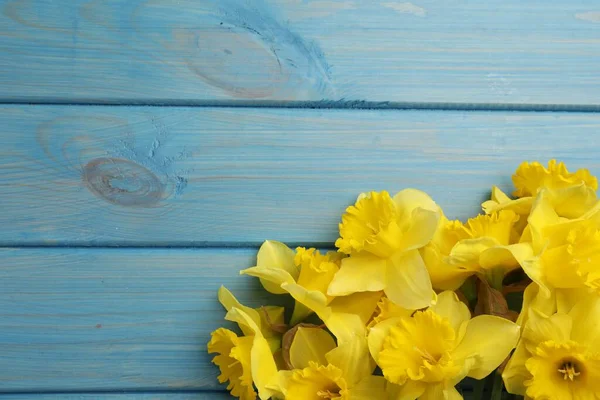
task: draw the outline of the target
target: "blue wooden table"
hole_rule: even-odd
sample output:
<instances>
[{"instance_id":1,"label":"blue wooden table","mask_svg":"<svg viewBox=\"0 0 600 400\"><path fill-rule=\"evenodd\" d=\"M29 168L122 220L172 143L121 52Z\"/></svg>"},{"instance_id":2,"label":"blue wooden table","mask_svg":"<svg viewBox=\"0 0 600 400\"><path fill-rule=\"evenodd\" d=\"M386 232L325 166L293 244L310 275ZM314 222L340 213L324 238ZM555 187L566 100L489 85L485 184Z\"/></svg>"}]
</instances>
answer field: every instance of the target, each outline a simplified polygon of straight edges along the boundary
<instances>
[{"instance_id":1,"label":"blue wooden table","mask_svg":"<svg viewBox=\"0 0 600 400\"><path fill-rule=\"evenodd\" d=\"M464 218L477 212L492 183L510 191L510 174L522 160L562 159L572 168L587 167L600 174L600 4L595 0L380 1L353 0L0 0L0 398L5 399L227 399L204 347L211 331L222 324L223 311L216 299L216 289L223 283L244 301L255 306L271 300L252 279L238 276L238 270L253 265L257 246L265 239L277 239L293 245L332 246L341 212L361 191L415 187L428 191L451 217Z\"/></svg>"}]
</instances>

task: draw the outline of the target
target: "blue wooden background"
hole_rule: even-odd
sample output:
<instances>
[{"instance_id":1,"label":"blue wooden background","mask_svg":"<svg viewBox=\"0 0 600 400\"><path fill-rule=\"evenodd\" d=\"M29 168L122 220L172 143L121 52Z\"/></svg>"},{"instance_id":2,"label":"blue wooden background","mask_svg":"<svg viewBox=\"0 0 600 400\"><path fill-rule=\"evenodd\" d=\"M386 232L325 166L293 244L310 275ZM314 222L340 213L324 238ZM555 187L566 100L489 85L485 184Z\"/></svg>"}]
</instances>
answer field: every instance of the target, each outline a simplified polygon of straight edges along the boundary
<instances>
[{"instance_id":1,"label":"blue wooden background","mask_svg":"<svg viewBox=\"0 0 600 400\"><path fill-rule=\"evenodd\" d=\"M520 161L559 158L573 168L586 167L600 174L600 4L595 0L415 0L411 2L387 0L0 0L0 398L5 399L227 399L204 347L211 331L222 324L223 312L215 297L221 283L252 305L284 300L267 296L252 279L238 276L238 270L252 265L257 247L264 239L277 239L296 245L332 246L340 213L361 191L415 187L428 191L450 216L463 219L477 212L492 183L510 191L510 175Z\"/></svg>"}]
</instances>

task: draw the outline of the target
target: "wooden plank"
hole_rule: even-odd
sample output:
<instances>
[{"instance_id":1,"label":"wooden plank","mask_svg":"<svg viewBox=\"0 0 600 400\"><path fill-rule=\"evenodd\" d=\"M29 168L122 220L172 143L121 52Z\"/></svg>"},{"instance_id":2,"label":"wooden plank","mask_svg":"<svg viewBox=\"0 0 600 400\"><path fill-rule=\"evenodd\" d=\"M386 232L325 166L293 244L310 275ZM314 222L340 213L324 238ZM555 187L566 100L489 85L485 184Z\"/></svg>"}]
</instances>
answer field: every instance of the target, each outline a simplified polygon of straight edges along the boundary
<instances>
[{"instance_id":1,"label":"wooden plank","mask_svg":"<svg viewBox=\"0 0 600 400\"><path fill-rule=\"evenodd\" d=\"M30 394L32 393L20 394L0 394L0 399L5 400L54 400L58 398L62 400L98 400L102 399L113 400L203 400L231 400L235 399L228 392L166 392L144 393L132 392L134 393L42 393Z\"/></svg>"},{"instance_id":2,"label":"wooden plank","mask_svg":"<svg viewBox=\"0 0 600 400\"><path fill-rule=\"evenodd\" d=\"M383 2L368 0L327 1L269 0L238 1L234 0L0 0L0 99L4 101L35 102L98 102L102 103L248 101L356 100L409 102L426 102L600 105L600 8L595 0L494 0L484 1L391 0Z\"/></svg>"},{"instance_id":3,"label":"wooden plank","mask_svg":"<svg viewBox=\"0 0 600 400\"><path fill-rule=\"evenodd\" d=\"M450 217L464 219L478 212L493 183L511 191L510 176L521 161L560 158L572 168L586 167L600 174L600 113L566 113L298 110L195 108L24 106L0 106L0 240L0 245L158 245L163 246L256 245L269 238L294 243L333 243L337 235L337 224L344 209L361 191L416 187L428 191Z\"/></svg>"},{"instance_id":4,"label":"wooden plank","mask_svg":"<svg viewBox=\"0 0 600 400\"><path fill-rule=\"evenodd\" d=\"M61 249L1 249L0 288L0 392L93 391L136 389L140 390L225 389L217 383L218 370L211 363L205 348L211 331L220 326L233 327L223 321L225 313L217 299L217 289L223 283L245 304L256 306L286 301L284 296L268 296L256 280L238 275L239 269L254 265L255 250Z\"/></svg>"},{"instance_id":5,"label":"wooden plank","mask_svg":"<svg viewBox=\"0 0 600 400\"><path fill-rule=\"evenodd\" d=\"M14 394L0 395L0 399L5 400L54 400L59 398L63 400L97 400L101 399L116 400L207 400L232 400L235 398L225 392L221 393L215 392L206 393L200 392L198 393L135 393L115 394L111 393L95 394L76 394L60 393L57 397L57 394ZM464 395L465 400L473 399L469 392Z\"/></svg>"}]
</instances>

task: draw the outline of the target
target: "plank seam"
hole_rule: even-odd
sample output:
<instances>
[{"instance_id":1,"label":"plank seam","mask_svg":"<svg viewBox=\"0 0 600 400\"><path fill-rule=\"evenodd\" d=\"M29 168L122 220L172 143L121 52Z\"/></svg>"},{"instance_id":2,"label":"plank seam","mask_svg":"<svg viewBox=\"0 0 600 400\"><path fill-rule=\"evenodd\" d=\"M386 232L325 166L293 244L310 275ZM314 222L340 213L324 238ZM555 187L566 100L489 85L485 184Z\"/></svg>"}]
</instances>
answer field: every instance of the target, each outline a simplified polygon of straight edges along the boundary
<instances>
[{"instance_id":1,"label":"plank seam","mask_svg":"<svg viewBox=\"0 0 600 400\"><path fill-rule=\"evenodd\" d=\"M249 108L335 110L413 110L436 111L478 111L501 112L565 112L596 113L600 112L600 105L588 104L573 105L565 104L535 104L501 103L497 104L487 103L459 103L409 102L382 102L355 100L290 102L268 101L237 101L233 103L228 101L200 101L178 100L144 101L131 100L125 101L79 101L75 102L58 99L41 101L31 100L27 101L11 100L0 100L0 105L60 106L111 107L179 107L202 108Z\"/></svg>"}]
</instances>

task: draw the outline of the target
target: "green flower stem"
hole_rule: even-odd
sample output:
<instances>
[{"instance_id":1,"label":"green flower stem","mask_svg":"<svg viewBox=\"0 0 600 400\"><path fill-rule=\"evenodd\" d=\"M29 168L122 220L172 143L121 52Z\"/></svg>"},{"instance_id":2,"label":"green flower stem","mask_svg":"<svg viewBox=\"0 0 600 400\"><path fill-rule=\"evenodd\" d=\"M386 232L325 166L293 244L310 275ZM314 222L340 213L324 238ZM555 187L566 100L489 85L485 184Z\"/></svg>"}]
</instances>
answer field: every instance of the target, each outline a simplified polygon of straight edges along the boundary
<instances>
[{"instance_id":1,"label":"green flower stem","mask_svg":"<svg viewBox=\"0 0 600 400\"><path fill-rule=\"evenodd\" d=\"M484 391L486 384L487 379L485 378L480 380L476 380L473 387L473 399L476 400L484 400Z\"/></svg>"},{"instance_id":2,"label":"green flower stem","mask_svg":"<svg viewBox=\"0 0 600 400\"><path fill-rule=\"evenodd\" d=\"M502 396L503 388L504 387L502 377L499 373L495 372L491 375L493 375L493 382L491 395L490 400L502 400Z\"/></svg>"},{"instance_id":3,"label":"green flower stem","mask_svg":"<svg viewBox=\"0 0 600 400\"><path fill-rule=\"evenodd\" d=\"M505 272L504 268L496 268L485 271L485 277L487 281L492 288L502 292L503 286L503 281Z\"/></svg>"}]
</instances>

